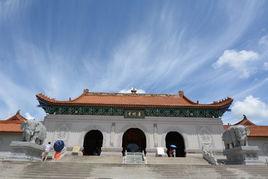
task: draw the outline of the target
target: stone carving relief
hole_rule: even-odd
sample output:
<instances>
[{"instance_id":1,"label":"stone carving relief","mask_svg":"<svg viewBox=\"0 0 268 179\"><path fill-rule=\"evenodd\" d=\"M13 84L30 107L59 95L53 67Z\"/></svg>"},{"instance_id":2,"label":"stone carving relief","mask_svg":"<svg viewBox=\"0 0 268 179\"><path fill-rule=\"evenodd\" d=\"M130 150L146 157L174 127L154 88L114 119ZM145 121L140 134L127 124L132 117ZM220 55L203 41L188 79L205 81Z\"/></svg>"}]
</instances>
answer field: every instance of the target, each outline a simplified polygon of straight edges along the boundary
<instances>
[{"instance_id":1,"label":"stone carving relief","mask_svg":"<svg viewBox=\"0 0 268 179\"><path fill-rule=\"evenodd\" d=\"M58 125L57 125L55 134L55 138L58 139L65 141L69 138L68 137L69 133L68 133L71 126L70 126L66 124L60 124Z\"/></svg>"},{"instance_id":2,"label":"stone carving relief","mask_svg":"<svg viewBox=\"0 0 268 179\"><path fill-rule=\"evenodd\" d=\"M202 148L203 147L209 148L213 147L213 138L211 134L213 132L208 128L210 127L204 126L199 126L198 128L199 142Z\"/></svg>"}]
</instances>

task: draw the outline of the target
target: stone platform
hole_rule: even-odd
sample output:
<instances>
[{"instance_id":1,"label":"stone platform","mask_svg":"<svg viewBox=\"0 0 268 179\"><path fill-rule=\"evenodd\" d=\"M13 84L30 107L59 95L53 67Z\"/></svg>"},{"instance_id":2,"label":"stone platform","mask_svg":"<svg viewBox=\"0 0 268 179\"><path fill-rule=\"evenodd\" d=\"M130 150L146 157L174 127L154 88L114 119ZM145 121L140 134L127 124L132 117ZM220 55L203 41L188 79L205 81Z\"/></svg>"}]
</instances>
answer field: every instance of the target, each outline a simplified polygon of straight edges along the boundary
<instances>
[{"instance_id":1,"label":"stone platform","mask_svg":"<svg viewBox=\"0 0 268 179\"><path fill-rule=\"evenodd\" d=\"M10 145L11 149L12 149L10 159L10 160L14 159L12 160L41 160L41 155L44 150L42 145L39 145L34 143L28 142L16 141L12 141Z\"/></svg>"},{"instance_id":2,"label":"stone platform","mask_svg":"<svg viewBox=\"0 0 268 179\"><path fill-rule=\"evenodd\" d=\"M146 163L149 164L171 164L190 165L209 165L207 161L204 160L201 154L188 154L187 157L180 157L174 158L164 157L146 156ZM67 154L62 158L61 162L84 163L106 164L122 164L123 162L123 157L119 155L114 155L102 156L104 155L98 156L79 156Z\"/></svg>"},{"instance_id":3,"label":"stone platform","mask_svg":"<svg viewBox=\"0 0 268 179\"><path fill-rule=\"evenodd\" d=\"M225 149L223 152L223 154L227 156L226 164L237 164L254 165L264 165L264 163L260 160L258 155L259 149L257 146L239 146L241 147L237 147L229 149Z\"/></svg>"}]
</instances>

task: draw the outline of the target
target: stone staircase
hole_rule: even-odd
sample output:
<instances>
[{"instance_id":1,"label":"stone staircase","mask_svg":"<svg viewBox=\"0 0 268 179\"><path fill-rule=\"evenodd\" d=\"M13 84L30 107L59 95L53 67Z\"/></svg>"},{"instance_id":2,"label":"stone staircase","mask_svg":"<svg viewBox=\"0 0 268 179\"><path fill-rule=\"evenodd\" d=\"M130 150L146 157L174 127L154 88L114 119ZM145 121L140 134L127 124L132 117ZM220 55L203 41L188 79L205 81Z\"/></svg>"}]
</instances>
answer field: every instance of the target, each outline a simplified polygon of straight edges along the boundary
<instances>
[{"instance_id":1,"label":"stone staircase","mask_svg":"<svg viewBox=\"0 0 268 179\"><path fill-rule=\"evenodd\" d=\"M126 164L144 164L146 163L146 159L141 152L128 152L127 151L126 156L123 157L123 163Z\"/></svg>"},{"instance_id":2,"label":"stone staircase","mask_svg":"<svg viewBox=\"0 0 268 179\"><path fill-rule=\"evenodd\" d=\"M170 164L158 164L136 165L114 164L102 164L100 163L96 164L92 163L66 162L17 162L13 161L9 162L0 162L0 178L43 178L74 179L86 178L90 179L97 178L104 178L109 179L113 178L120 179L144 178L148 179L155 178L153 179L172 178L196 178L200 179L205 178L268 178L268 166L256 166L232 165L228 166L222 165L215 166L209 165L192 165Z\"/></svg>"},{"instance_id":3,"label":"stone staircase","mask_svg":"<svg viewBox=\"0 0 268 179\"><path fill-rule=\"evenodd\" d=\"M187 154L187 157L181 158L173 158L148 156L144 160L142 153L128 153L125 159L127 164L142 164L140 165L130 165L122 164L122 156L80 156L66 155L63 159L58 161L36 162L8 161L0 161L0 179L5 178L9 179L16 178L50 178L69 179L67 178L76 179L85 178L89 179L104 178L109 179L114 178L123 179L127 178L129 179L144 178L148 179L152 178L157 179L168 178L196 178L200 179L205 178L268 178L268 166L266 165L259 166L259 165L248 166L242 165L210 165L203 159L201 154Z\"/></svg>"},{"instance_id":4,"label":"stone staircase","mask_svg":"<svg viewBox=\"0 0 268 179\"><path fill-rule=\"evenodd\" d=\"M200 154L187 154L187 156L185 157L162 157L148 156L146 157L147 161L147 164L153 164L151 165L158 164L165 164L182 165L209 165L209 163L205 160L204 160L202 155Z\"/></svg>"},{"instance_id":5,"label":"stone staircase","mask_svg":"<svg viewBox=\"0 0 268 179\"><path fill-rule=\"evenodd\" d=\"M80 163L86 163L103 164L122 164L122 157L121 155L103 156L85 156L69 155L65 155L61 160L57 161L52 161L55 162L63 162Z\"/></svg>"}]
</instances>

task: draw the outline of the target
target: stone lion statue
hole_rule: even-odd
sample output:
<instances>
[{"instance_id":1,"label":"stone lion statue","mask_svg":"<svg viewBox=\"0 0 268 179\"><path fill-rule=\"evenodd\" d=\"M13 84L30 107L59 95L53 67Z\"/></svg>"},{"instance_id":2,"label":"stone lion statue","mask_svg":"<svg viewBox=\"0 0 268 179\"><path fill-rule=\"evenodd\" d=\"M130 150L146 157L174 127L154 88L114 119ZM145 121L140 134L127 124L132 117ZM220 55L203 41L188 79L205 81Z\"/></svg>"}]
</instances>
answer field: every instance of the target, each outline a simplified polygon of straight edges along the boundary
<instances>
[{"instance_id":1,"label":"stone lion statue","mask_svg":"<svg viewBox=\"0 0 268 179\"><path fill-rule=\"evenodd\" d=\"M32 120L28 120L20 125L23 131L23 141L31 142L35 143L39 145L42 145L46 137L46 129L44 125L41 122Z\"/></svg>"},{"instance_id":2,"label":"stone lion statue","mask_svg":"<svg viewBox=\"0 0 268 179\"><path fill-rule=\"evenodd\" d=\"M223 134L222 138L224 142L225 146L225 149L228 149L236 147L245 146L247 145L247 136L248 136L250 132L248 128L242 125L238 125L236 126L232 126L227 129Z\"/></svg>"}]
</instances>

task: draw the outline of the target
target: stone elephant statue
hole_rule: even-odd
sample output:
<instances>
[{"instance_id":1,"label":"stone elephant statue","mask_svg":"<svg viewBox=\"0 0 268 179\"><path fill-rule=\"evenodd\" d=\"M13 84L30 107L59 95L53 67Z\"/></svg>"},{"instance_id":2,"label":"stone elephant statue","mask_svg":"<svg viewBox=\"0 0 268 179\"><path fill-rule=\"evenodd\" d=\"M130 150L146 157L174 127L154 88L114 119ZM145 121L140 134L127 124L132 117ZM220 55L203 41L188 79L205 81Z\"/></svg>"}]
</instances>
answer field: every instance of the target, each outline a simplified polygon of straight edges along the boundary
<instances>
[{"instance_id":1,"label":"stone elephant statue","mask_svg":"<svg viewBox=\"0 0 268 179\"><path fill-rule=\"evenodd\" d=\"M35 126L33 125L31 121L25 121L27 122L23 122L21 125L21 129L23 130L23 141L31 142L29 141L31 141L31 137L33 134Z\"/></svg>"},{"instance_id":2,"label":"stone elephant statue","mask_svg":"<svg viewBox=\"0 0 268 179\"><path fill-rule=\"evenodd\" d=\"M236 147L245 146L247 145L247 135L249 135L249 131L250 132L248 128L242 125L238 125L236 126L232 126L227 129L223 134L222 138L224 142L225 146L225 149L228 149Z\"/></svg>"},{"instance_id":3,"label":"stone elephant statue","mask_svg":"<svg viewBox=\"0 0 268 179\"><path fill-rule=\"evenodd\" d=\"M42 145L46 137L46 129L44 125L41 123L42 122L29 120L23 123L22 123L21 127L23 131L23 140L29 142L33 142L39 145Z\"/></svg>"}]
</instances>

